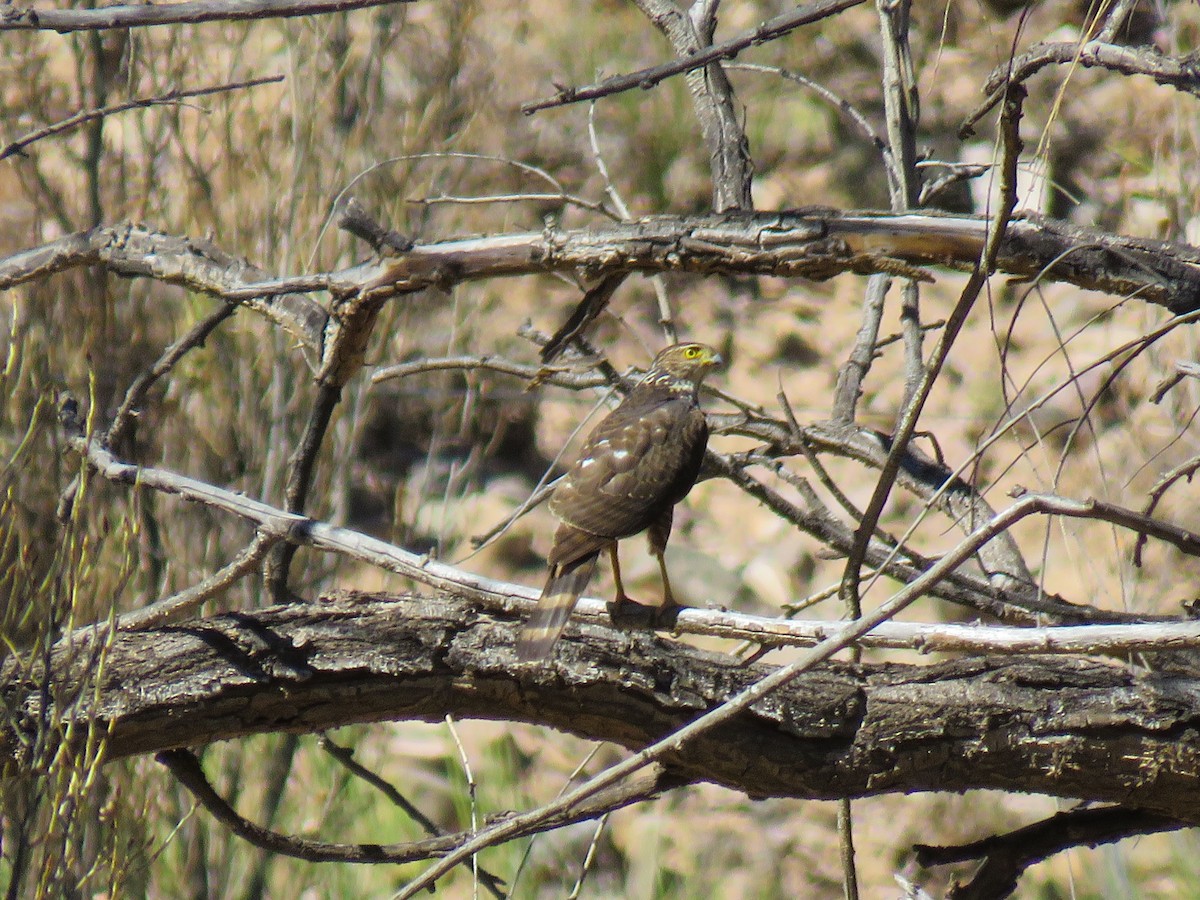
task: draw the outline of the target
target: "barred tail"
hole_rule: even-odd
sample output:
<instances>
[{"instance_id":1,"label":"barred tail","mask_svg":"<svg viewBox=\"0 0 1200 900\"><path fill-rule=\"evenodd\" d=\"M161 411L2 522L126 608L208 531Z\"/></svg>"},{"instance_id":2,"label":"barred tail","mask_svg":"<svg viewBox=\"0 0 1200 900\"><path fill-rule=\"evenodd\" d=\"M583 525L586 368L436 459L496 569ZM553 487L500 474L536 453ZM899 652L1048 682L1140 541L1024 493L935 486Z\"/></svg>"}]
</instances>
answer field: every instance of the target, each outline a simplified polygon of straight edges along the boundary
<instances>
[{"instance_id":1,"label":"barred tail","mask_svg":"<svg viewBox=\"0 0 1200 900\"><path fill-rule=\"evenodd\" d=\"M543 660L549 657L563 630L579 598L587 586L594 572L599 554L595 551L571 563L552 568L537 606L529 620L522 629L516 643L515 649L518 660L528 662Z\"/></svg>"}]
</instances>

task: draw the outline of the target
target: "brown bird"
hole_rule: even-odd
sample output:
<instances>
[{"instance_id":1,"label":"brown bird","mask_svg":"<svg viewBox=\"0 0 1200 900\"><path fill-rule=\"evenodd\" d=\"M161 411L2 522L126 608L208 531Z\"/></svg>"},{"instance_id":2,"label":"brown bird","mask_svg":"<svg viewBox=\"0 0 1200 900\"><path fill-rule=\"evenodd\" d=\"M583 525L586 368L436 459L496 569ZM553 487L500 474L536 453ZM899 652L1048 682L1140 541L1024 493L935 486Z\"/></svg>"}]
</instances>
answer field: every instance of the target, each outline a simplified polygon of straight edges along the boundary
<instances>
[{"instance_id":1,"label":"brown bird","mask_svg":"<svg viewBox=\"0 0 1200 900\"><path fill-rule=\"evenodd\" d=\"M675 605L663 555L672 529L673 507L689 493L698 475L707 445L708 429L698 401L698 389L707 372L723 362L716 350L701 343L682 343L665 348L655 358L649 371L615 410L598 423L550 499L550 510L560 521L548 559L550 573L536 609L517 640L515 653L522 662L548 658L594 571L601 551L611 554L616 591L615 605L634 602L623 591L616 542L647 530L651 553L657 558L662 576L664 609Z\"/></svg>"}]
</instances>

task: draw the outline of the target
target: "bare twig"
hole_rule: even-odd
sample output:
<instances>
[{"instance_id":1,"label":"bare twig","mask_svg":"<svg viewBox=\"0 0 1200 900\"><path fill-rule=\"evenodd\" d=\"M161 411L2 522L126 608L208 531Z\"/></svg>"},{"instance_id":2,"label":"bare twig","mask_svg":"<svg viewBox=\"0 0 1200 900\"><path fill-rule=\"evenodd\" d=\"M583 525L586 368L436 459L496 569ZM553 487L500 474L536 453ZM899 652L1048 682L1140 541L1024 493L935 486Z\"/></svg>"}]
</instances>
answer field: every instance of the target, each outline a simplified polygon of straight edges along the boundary
<instances>
[{"instance_id":1,"label":"bare twig","mask_svg":"<svg viewBox=\"0 0 1200 900\"><path fill-rule=\"evenodd\" d=\"M924 331L920 317L919 284L911 279L905 279L902 285L900 318L904 352L904 393L900 409L907 409L919 387L923 371L923 341Z\"/></svg>"},{"instance_id":2,"label":"bare twig","mask_svg":"<svg viewBox=\"0 0 1200 900\"><path fill-rule=\"evenodd\" d=\"M240 579L255 570L263 558L279 538L260 533L233 561L203 581L176 594L142 609L123 614L117 618L116 624L119 629L138 629L158 626L191 612L208 599L223 591Z\"/></svg>"},{"instance_id":3,"label":"bare twig","mask_svg":"<svg viewBox=\"0 0 1200 900\"><path fill-rule=\"evenodd\" d=\"M1095 41L1082 43L1074 42L1059 42L1037 45L996 70L988 79L984 88L987 98L966 120L960 128L960 136L972 134L974 126L1003 98L1006 85L1022 83L1048 65L1065 64L1102 68L1128 75L1147 75L1158 83L1191 94L1200 94L1200 76L1192 56L1176 57L1165 56L1151 48L1132 48Z\"/></svg>"},{"instance_id":4,"label":"bare twig","mask_svg":"<svg viewBox=\"0 0 1200 900\"><path fill-rule=\"evenodd\" d=\"M458 846L469 833L452 834L421 841L389 845L376 843L348 844L311 840L266 829L242 817L216 791L208 781L196 756L190 750L176 749L161 752L155 756L196 798L215 819L239 837L264 850L312 862L336 862L370 864L411 862L430 858ZM592 802L581 805L552 819L547 819L521 832L521 836L561 827L571 823L593 819L613 810L649 799L675 784L658 771L649 776L618 789L593 797Z\"/></svg>"},{"instance_id":5,"label":"bare twig","mask_svg":"<svg viewBox=\"0 0 1200 900\"><path fill-rule=\"evenodd\" d=\"M377 789L394 804L399 807L423 828L427 834L434 837L443 836L446 832L419 810L391 784L377 774L355 760L351 748L340 746L323 733L319 738L319 745L347 770L356 776ZM478 867L475 873L488 891L499 900L507 896L503 888L505 881L482 867Z\"/></svg>"},{"instance_id":6,"label":"bare twig","mask_svg":"<svg viewBox=\"0 0 1200 900\"><path fill-rule=\"evenodd\" d=\"M853 425L858 401L862 392L862 385L874 361L880 327L884 310L886 295L892 280L884 275L875 274L869 277L864 299L862 320L852 349L845 363L839 368L830 417L835 423L847 426Z\"/></svg>"},{"instance_id":7,"label":"bare twig","mask_svg":"<svg viewBox=\"0 0 1200 900\"><path fill-rule=\"evenodd\" d=\"M957 885L946 895L953 900L986 900L1010 895L1016 888L1018 878L1029 867L1055 854L1076 846L1094 847L1135 836L1178 830L1190 826L1186 823L1159 812L1119 806L1109 806L1098 808L1081 808L1059 813L1047 819L1005 834L995 835L969 844L950 847L914 846L918 864L925 868L970 860L986 860L967 885Z\"/></svg>"},{"instance_id":8,"label":"bare twig","mask_svg":"<svg viewBox=\"0 0 1200 900\"><path fill-rule=\"evenodd\" d=\"M607 307L616 291L627 277L627 273L615 272L604 277L588 288L565 322L561 325L542 348L541 357L543 364L550 365L568 345L584 335L587 329Z\"/></svg>"},{"instance_id":9,"label":"bare twig","mask_svg":"<svg viewBox=\"0 0 1200 900\"><path fill-rule=\"evenodd\" d=\"M587 876L595 860L600 844L600 840L605 830L609 818L607 814L598 819L586 853L580 866L580 870L575 883L566 900L576 900L580 895Z\"/></svg>"},{"instance_id":10,"label":"bare twig","mask_svg":"<svg viewBox=\"0 0 1200 900\"><path fill-rule=\"evenodd\" d=\"M620 221L628 217L613 213L603 202L589 200L574 194L523 192L516 193L463 196L443 194L426 197L410 197L405 199L406 203L421 206L430 206L443 204L467 206L506 203L531 203L544 204L557 202L598 213L614 221Z\"/></svg>"},{"instance_id":11,"label":"bare twig","mask_svg":"<svg viewBox=\"0 0 1200 900\"><path fill-rule=\"evenodd\" d=\"M0 14L0 32L11 30L52 30L62 33L81 31L94 31L213 21L233 21L318 15L399 3L414 2L414 0L185 0L178 3L163 5L120 5L87 9L42 8L7 6Z\"/></svg>"},{"instance_id":12,"label":"bare twig","mask_svg":"<svg viewBox=\"0 0 1200 900\"><path fill-rule=\"evenodd\" d=\"M336 195L332 204L332 211L342 210L347 204L355 186L374 173L386 167L405 162L421 162L433 160L455 160L499 163L524 173L533 175L550 185L559 196L567 196L566 189L560 181L544 168L506 156L459 151L435 151L410 154L401 154L381 160L358 172ZM323 224L316 243L320 243L333 217L333 211ZM309 262L310 266L315 256L315 251Z\"/></svg>"},{"instance_id":13,"label":"bare twig","mask_svg":"<svg viewBox=\"0 0 1200 900\"><path fill-rule=\"evenodd\" d=\"M406 363L401 363L381 368L372 374L371 381L375 383L437 371L490 371L513 376L538 384L548 384L573 389L601 387L608 385L608 379L596 372L577 372L568 367L551 367L518 363L500 357L488 355L474 355L440 358L424 358Z\"/></svg>"},{"instance_id":14,"label":"bare twig","mask_svg":"<svg viewBox=\"0 0 1200 900\"><path fill-rule=\"evenodd\" d=\"M846 900L858 900L859 892L853 835L852 802L850 798L843 798L839 801L837 826L839 835L840 853L843 881L843 895Z\"/></svg>"},{"instance_id":15,"label":"bare twig","mask_svg":"<svg viewBox=\"0 0 1200 900\"><path fill-rule=\"evenodd\" d=\"M414 246L413 240L392 229L386 228L370 215L360 202L352 196L345 200L338 215L337 222L338 227L366 242L380 255L397 256L407 252Z\"/></svg>"},{"instance_id":16,"label":"bare twig","mask_svg":"<svg viewBox=\"0 0 1200 900\"><path fill-rule=\"evenodd\" d=\"M334 411L341 398L342 384L326 381L318 385L317 394L301 440L289 458L285 491L285 510L290 513L302 513L306 508L319 452ZM284 602L288 596L288 581L291 564L299 545L285 541L274 550L265 567L264 576L268 590L277 602Z\"/></svg>"},{"instance_id":17,"label":"bare twig","mask_svg":"<svg viewBox=\"0 0 1200 900\"><path fill-rule=\"evenodd\" d=\"M1096 40L1102 43L1111 43L1139 4L1139 0L1116 0L1109 10L1103 26L1096 34Z\"/></svg>"},{"instance_id":18,"label":"bare twig","mask_svg":"<svg viewBox=\"0 0 1200 900\"><path fill-rule=\"evenodd\" d=\"M629 208L614 183L600 148L599 138L595 125L596 104L592 103L588 110L588 134L593 160L605 186L605 192L612 202L621 221L628 221L632 219ZM659 322L663 329L667 344L672 344L678 341L678 335L675 327L674 318L664 280L661 275L653 275L651 281L659 307Z\"/></svg>"},{"instance_id":19,"label":"bare twig","mask_svg":"<svg viewBox=\"0 0 1200 900\"><path fill-rule=\"evenodd\" d=\"M882 80L889 149L883 160L888 171L892 210L898 212L914 208L919 194L919 179L916 167L916 131L919 119L919 99L909 40L909 28L911 0L876 0L882 46Z\"/></svg>"},{"instance_id":20,"label":"bare twig","mask_svg":"<svg viewBox=\"0 0 1200 900\"><path fill-rule=\"evenodd\" d=\"M263 271L204 240L158 233L137 224L122 224L79 232L0 259L0 290L6 290L73 267L100 266L113 273L128 277L146 277L170 284L175 284L244 304L284 328L315 355L321 348L327 315L320 305L299 293L329 289L328 276L292 279L291 286L281 285L277 279L269 283L278 288L263 293L256 290L242 291L248 284L260 282L267 277Z\"/></svg>"},{"instance_id":21,"label":"bare twig","mask_svg":"<svg viewBox=\"0 0 1200 900\"><path fill-rule=\"evenodd\" d=\"M800 73L780 67L746 63L735 63L725 66L727 70L747 71L775 75L810 89L835 108L851 122L885 159L890 178L894 164L890 161L891 149L871 124L864 114L846 99L826 86L815 81Z\"/></svg>"},{"instance_id":22,"label":"bare twig","mask_svg":"<svg viewBox=\"0 0 1200 900\"><path fill-rule=\"evenodd\" d=\"M862 519L862 512L838 486L812 447L804 437L804 433L796 419L784 392L780 391L777 396L784 411L791 434L818 480L845 512L856 522Z\"/></svg>"},{"instance_id":23,"label":"bare twig","mask_svg":"<svg viewBox=\"0 0 1200 900\"><path fill-rule=\"evenodd\" d=\"M478 813L478 803L475 779L466 750L457 732L452 714L447 713L444 719L459 756L459 760L462 768L470 806L470 833L475 833L479 828ZM474 879L478 879L478 860L477 856L472 856L469 862Z\"/></svg>"},{"instance_id":24,"label":"bare twig","mask_svg":"<svg viewBox=\"0 0 1200 900\"><path fill-rule=\"evenodd\" d=\"M715 212L752 209L751 185L753 170L747 140L734 90L718 60L713 60L701 68L688 69L685 76L708 152L712 182L712 203ZM678 57L691 60L711 46L716 24L716 2L694 6L692 15L687 13L673 0L632 0L670 42Z\"/></svg>"},{"instance_id":25,"label":"bare twig","mask_svg":"<svg viewBox=\"0 0 1200 900\"><path fill-rule=\"evenodd\" d=\"M822 19L864 2L864 0L822 0L803 6L764 22L751 31L701 50L691 56L622 76L614 76L590 86L561 89L554 97L525 104L521 110L528 115L541 110L577 102L596 99L636 88L649 88L672 76L704 67L713 62L732 59L749 47L776 39L799 27Z\"/></svg>"},{"instance_id":26,"label":"bare twig","mask_svg":"<svg viewBox=\"0 0 1200 900\"><path fill-rule=\"evenodd\" d=\"M1182 463L1163 475L1151 488L1148 493L1149 497L1145 505L1142 509L1142 515L1151 516L1159 503L1172 486L1180 480L1185 479L1190 483L1195 473L1200 469L1200 456L1196 456ZM1142 566L1142 556L1147 538L1146 534L1140 534L1135 544L1133 555L1133 561L1136 566Z\"/></svg>"},{"instance_id":27,"label":"bare twig","mask_svg":"<svg viewBox=\"0 0 1200 900\"><path fill-rule=\"evenodd\" d=\"M920 179L916 164L916 134L920 114L919 97L909 38L911 0L876 0L882 47L882 81L889 149L883 160L888 169L891 207L896 212L906 212L916 205L920 191ZM901 327L904 343L904 392L901 410L909 408L923 374L923 333L921 328L918 284L910 279L903 283L901 295ZM853 610L857 603L856 591L846 592L844 598ZM867 319L874 318L868 299Z\"/></svg>"},{"instance_id":28,"label":"bare twig","mask_svg":"<svg viewBox=\"0 0 1200 900\"><path fill-rule=\"evenodd\" d=\"M133 100L81 112L60 121L44 127L15 140L0 148L0 160L22 152L29 146L44 138L69 131L84 124L129 110L176 103L185 99L250 88L283 81L285 76L277 75L234 82L216 86L196 89L174 89L156 97Z\"/></svg>"},{"instance_id":29,"label":"bare twig","mask_svg":"<svg viewBox=\"0 0 1200 900\"><path fill-rule=\"evenodd\" d=\"M140 410L148 391L161 377L170 372L183 356L191 350L202 346L209 336L238 309L237 305L225 303L195 324L189 331L165 349L158 359L146 370L137 376L128 389L103 438L104 443L111 447L119 447Z\"/></svg>"},{"instance_id":30,"label":"bare twig","mask_svg":"<svg viewBox=\"0 0 1200 900\"><path fill-rule=\"evenodd\" d=\"M473 555L487 545L495 538L504 533L516 521L549 497L558 484L558 478L551 481L546 481L547 475L543 479L520 505L500 522L487 530L471 537L472 552L467 558Z\"/></svg>"},{"instance_id":31,"label":"bare twig","mask_svg":"<svg viewBox=\"0 0 1200 900\"><path fill-rule=\"evenodd\" d=\"M354 775L374 787L415 821L431 836L440 836L446 833L414 805L390 783L354 759L354 751L350 748L339 745L323 733L318 740L319 746L341 765Z\"/></svg>"},{"instance_id":32,"label":"bare twig","mask_svg":"<svg viewBox=\"0 0 1200 900\"><path fill-rule=\"evenodd\" d=\"M1000 123L1002 156L1001 173L1001 208L991 223L987 244L953 310L928 363L923 368L921 379L904 410L885 463L857 531L855 545L848 556L843 581L843 596L856 596L859 592L859 573L872 534L889 496L920 415L967 317L993 270L1016 202L1016 167L1022 145L1019 130L1024 90L1021 85L1013 85L1006 96Z\"/></svg>"}]
</instances>

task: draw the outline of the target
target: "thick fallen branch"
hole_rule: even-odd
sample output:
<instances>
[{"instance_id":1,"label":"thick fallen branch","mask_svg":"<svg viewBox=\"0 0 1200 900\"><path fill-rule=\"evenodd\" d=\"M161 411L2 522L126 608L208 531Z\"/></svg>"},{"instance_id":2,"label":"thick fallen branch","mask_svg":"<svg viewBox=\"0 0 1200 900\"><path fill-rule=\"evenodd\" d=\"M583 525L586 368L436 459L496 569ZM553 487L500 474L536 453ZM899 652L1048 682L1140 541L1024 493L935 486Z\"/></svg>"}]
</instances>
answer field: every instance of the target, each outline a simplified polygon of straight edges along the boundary
<instances>
[{"instance_id":1,"label":"thick fallen branch","mask_svg":"<svg viewBox=\"0 0 1200 900\"><path fill-rule=\"evenodd\" d=\"M110 730L105 753L113 758L271 731L313 732L355 722L395 719L441 721L445 716L531 722L636 749L664 737L772 670L641 634L622 635L604 627L571 628L552 668L517 668L511 651L517 618L459 600L346 594L319 602L230 614L116 635L98 676L86 647L61 643L50 659L55 691L43 691L41 672L10 659L4 668L3 701L32 727L41 717L94 719ZM829 798L903 791L994 788L1135 805L1193 821L1200 796L1200 745L1188 738L1200 720L1200 691L1194 678L1134 674L1125 668L1088 661L1040 657L973 658L926 666L857 667L831 663L803 676L717 730L697 736L663 762L682 781L712 781L755 796ZM0 738L0 751L9 761L21 752L19 736L9 731ZM70 708L42 709L46 697L58 698Z\"/></svg>"}]
</instances>

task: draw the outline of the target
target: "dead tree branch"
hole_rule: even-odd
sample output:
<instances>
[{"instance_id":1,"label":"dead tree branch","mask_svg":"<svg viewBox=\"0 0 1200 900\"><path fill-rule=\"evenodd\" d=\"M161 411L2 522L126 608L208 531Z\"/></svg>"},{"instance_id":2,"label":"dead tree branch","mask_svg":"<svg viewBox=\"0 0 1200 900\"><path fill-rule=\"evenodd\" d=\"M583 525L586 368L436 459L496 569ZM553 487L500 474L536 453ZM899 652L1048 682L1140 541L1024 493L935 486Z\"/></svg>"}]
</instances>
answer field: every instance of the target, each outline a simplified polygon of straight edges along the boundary
<instances>
[{"instance_id":1,"label":"dead tree branch","mask_svg":"<svg viewBox=\"0 0 1200 900\"><path fill-rule=\"evenodd\" d=\"M63 34L81 31L95 31L215 21L236 21L318 15L399 3L415 2L415 0L184 0L184 2L162 5L119 5L88 9L57 9L7 5L0 13L0 32L14 30L52 30Z\"/></svg>"},{"instance_id":2,"label":"dead tree branch","mask_svg":"<svg viewBox=\"0 0 1200 900\"><path fill-rule=\"evenodd\" d=\"M699 50L693 54L661 65L605 79L595 84L581 87L561 89L555 96L523 105L521 110L528 115L543 110L572 103L596 99L637 88L648 89L675 75L701 68L718 61L734 59L742 50L781 37L801 26L823 19L864 2L864 0L819 0L773 18L762 23L754 29L727 40Z\"/></svg>"},{"instance_id":3,"label":"dead tree branch","mask_svg":"<svg viewBox=\"0 0 1200 900\"><path fill-rule=\"evenodd\" d=\"M333 862L369 864L414 862L438 857L462 844L469 833L445 834L419 841L394 844L364 843L360 844L334 843L304 838L267 829L243 817L218 794L205 775L196 756L185 749L169 749L156 753L156 760L168 768L210 814L235 834L261 849L310 862ZM639 780L595 798L589 803L524 832L524 836L595 818L626 806L648 800L677 785L677 781L660 768Z\"/></svg>"},{"instance_id":4,"label":"dead tree branch","mask_svg":"<svg viewBox=\"0 0 1200 900\"><path fill-rule=\"evenodd\" d=\"M488 278L561 272L599 274L620 271L779 275L824 279L848 272L892 274L931 280L927 265L970 272L983 252L988 228L987 218L928 214L853 213L812 210L704 216L660 216L588 229L532 232L420 244L399 258L371 262L331 273L268 279L248 263L199 240L158 233L138 225L107 226L75 234L0 259L0 291L74 267L97 264L121 276L153 278L250 305L313 349L322 347L328 313L302 294L327 290L341 299L365 293L376 299ZM996 254L995 270L1017 278L1059 282L1161 305L1177 316L1200 308L1200 251L1185 244L1115 235L1027 214L1011 220Z\"/></svg>"},{"instance_id":5,"label":"dead tree branch","mask_svg":"<svg viewBox=\"0 0 1200 900\"><path fill-rule=\"evenodd\" d=\"M617 635L608 629L570 628L554 668L513 672L511 648L518 618L454 598L379 598L347 593L318 602L221 615L155 629L117 633L95 685L87 649L63 642L48 660L61 697L78 697L83 710L42 710L46 697L29 671L17 679L11 658L4 669L4 698L31 724L42 714L89 716L108 728L109 759L273 730L316 731L352 722L398 719L441 721L444 715L533 722L633 748L645 747L779 670L742 663L647 635ZM1108 664L1035 656L1016 658L972 658L919 667L822 665L727 721L725 726L682 743L662 761L680 781L711 781L758 796L842 797L900 791L996 788L1127 803L1193 821L1200 790L1191 774L1200 763L1200 750L1176 736L1199 718L1196 683L1188 677L1139 674ZM20 749L10 732L0 745L10 759Z\"/></svg>"},{"instance_id":6,"label":"dead tree branch","mask_svg":"<svg viewBox=\"0 0 1200 900\"><path fill-rule=\"evenodd\" d=\"M719 60L688 70L685 77L708 152L712 179L712 205L715 212L753 209L751 187L753 164L734 90ZM716 4L696 4L689 13L673 0L634 0L635 4L669 40L678 57L689 61L711 44L716 24Z\"/></svg>"},{"instance_id":7,"label":"dead tree branch","mask_svg":"<svg viewBox=\"0 0 1200 900\"><path fill-rule=\"evenodd\" d=\"M1038 45L996 69L988 78L983 89L988 97L968 118L960 128L960 135L969 135L975 126L1002 98L1007 85L1021 83L1048 65L1065 64L1103 68L1126 75L1147 75L1160 84L1190 94L1200 93L1200 68L1194 55L1179 57L1166 56L1151 48L1134 48L1094 41L1081 44L1077 42L1053 42Z\"/></svg>"},{"instance_id":8,"label":"dead tree branch","mask_svg":"<svg viewBox=\"0 0 1200 900\"><path fill-rule=\"evenodd\" d=\"M100 266L119 276L149 278L237 301L253 309L284 329L315 354L321 350L328 313L303 293L326 288L326 279L297 280L301 286L261 294L244 288L268 277L260 268L219 248L207 240L162 234L132 223L79 232L0 259L0 290L6 290L69 269L86 266ZM162 7L138 7L157 10Z\"/></svg>"},{"instance_id":9,"label":"dead tree branch","mask_svg":"<svg viewBox=\"0 0 1200 900\"><path fill-rule=\"evenodd\" d=\"M182 100L245 89L284 81L284 76L276 75L197 89L175 89L151 98L142 98L91 110L86 110L23 136L0 148L0 160L19 153L38 141L48 137L66 132L90 122L133 109L177 103Z\"/></svg>"},{"instance_id":10,"label":"dead tree branch","mask_svg":"<svg viewBox=\"0 0 1200 900\"><path fill-rule=\"evenodd\" d=\"M988 900L1009 895L1016 890L1018 879L1025 869L1055 854L1076 846L1093 847L1139 835L1178 830L1188 824L1166 814L1122 806L1071 810L1006 834L992 836L970 844L953 847L918 845L914 848L920 865L929 867L982 858L985 862L966 885L955 885L947 895L948 900Z\"/></svg>"}]
</instances>

